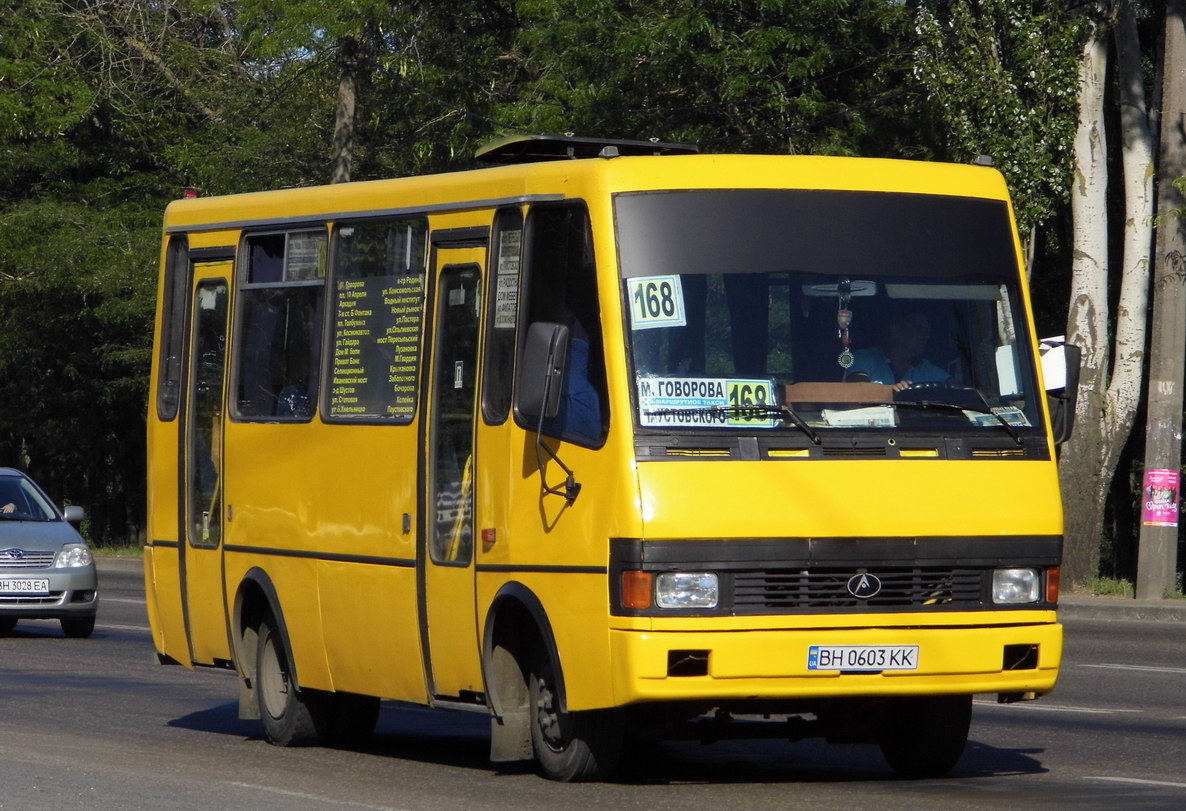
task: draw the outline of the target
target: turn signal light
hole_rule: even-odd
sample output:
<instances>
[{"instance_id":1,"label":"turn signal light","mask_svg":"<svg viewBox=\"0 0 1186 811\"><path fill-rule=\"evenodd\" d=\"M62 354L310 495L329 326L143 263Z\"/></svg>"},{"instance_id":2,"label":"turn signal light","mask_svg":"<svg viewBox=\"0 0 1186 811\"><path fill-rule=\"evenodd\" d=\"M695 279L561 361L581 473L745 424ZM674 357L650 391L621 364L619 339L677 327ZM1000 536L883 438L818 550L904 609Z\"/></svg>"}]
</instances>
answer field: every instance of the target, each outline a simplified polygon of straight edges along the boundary
<instances>
[{"instance_id":1,"label":"turn signal light","mask_svg":"<svg viewBox=\"0 0 1186 811\"><path fill-rule=\"evenodd\" d=\"M1057 604L1059 596L1060 578L1060 567L1056 566L1047 569L1046 574L1046 592L1045 594L1046 602L1050 604Z\"/></svg>"},{"instance_id":2,"label":"turn signal light","mask_svg":"<svg viewBox=\"0 0 1186 811\"><path fill-rule=\"evenodd\" d=\"M624 608L633 609L646 609L651 607L653 591L653 573L641 571L623 571L621 579L621 601Z\"/></svg>"}]
</instances>

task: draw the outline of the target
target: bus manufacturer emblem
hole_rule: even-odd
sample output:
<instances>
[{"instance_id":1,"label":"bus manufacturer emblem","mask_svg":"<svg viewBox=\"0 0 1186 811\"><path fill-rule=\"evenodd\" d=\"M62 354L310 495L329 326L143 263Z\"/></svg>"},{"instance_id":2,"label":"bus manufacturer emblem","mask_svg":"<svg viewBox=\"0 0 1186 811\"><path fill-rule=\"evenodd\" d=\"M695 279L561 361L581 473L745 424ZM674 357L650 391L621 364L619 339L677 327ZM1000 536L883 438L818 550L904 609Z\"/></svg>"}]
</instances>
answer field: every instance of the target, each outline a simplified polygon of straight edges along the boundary
<instances>
[{"instance_id":1,"label":"bus manufacturer emblem","mask_svg":"<svg viewBox=\"0 0 1186 811\"><path fill-rule=\"evenodd\" d=\"M866 573L858 573L847 580L847 589L854 596L860 599L868 599L873 597L880 593L882 586L880 579L874 575Z\"/></svg>"}]
</instances>

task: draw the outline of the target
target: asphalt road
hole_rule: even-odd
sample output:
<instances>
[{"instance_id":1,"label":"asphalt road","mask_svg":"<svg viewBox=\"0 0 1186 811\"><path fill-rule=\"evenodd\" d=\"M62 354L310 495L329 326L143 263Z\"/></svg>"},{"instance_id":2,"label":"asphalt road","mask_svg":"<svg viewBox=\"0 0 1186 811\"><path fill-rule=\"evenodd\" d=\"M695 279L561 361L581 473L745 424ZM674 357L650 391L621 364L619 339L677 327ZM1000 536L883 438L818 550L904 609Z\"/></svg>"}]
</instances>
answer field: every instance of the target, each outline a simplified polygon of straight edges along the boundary
<instances>
[{"instance_id":1,"label":"asphalt road","mask_svg":"<svg viewBox=\"0 0 1186 811\"><path fill-rule=\"evenodd\" d=\"M385 706L374 741L365 750L279 749L261 741L256 723L237 720L235 680L231 674L158 666L152 652L137 564L104 562L99 623L91 640L66 640L56 622L22 622L13 637L0 638L0 809L139 808L201 809L444 808L808 808L1014 808L1019 807L1186 808L1186 622L1086 619L1093 612L1068 610L1064 673L1054 694L1038 702L1001 706L985 695L975 703L970 747L950 777L926 782L894 779L874 747L772 741L664 744L646 756L626 781L596 785L560 785L540 779L528 767L500 768L487 762L488 724L481 716Z\"/></svg>"}]
</instances>

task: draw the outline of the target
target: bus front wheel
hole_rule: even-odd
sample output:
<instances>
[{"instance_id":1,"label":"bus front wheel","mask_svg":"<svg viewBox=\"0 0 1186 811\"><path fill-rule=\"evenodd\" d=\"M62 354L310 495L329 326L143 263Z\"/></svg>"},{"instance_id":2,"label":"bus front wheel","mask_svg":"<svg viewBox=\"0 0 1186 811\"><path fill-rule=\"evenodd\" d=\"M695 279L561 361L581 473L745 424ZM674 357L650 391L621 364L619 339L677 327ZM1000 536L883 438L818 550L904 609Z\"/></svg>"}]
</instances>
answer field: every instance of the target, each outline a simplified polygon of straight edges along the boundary
<instances>
[{"instance_id":1,"label":"bus front wheel","mask_svg":"<svg viewBox=\"0 0 1186 811\"><path fill-rule=\"evenodd\" d=\"M268 617L260 624L257 643L255 690L258 697L259 711L267 741L277 746L294 746L318 743L323 735L327 715L322 695L311 690L299 690L290 673L284 640L272 618Z\"/></svg>"},{"instance_id":2,"label":"bus front wheel","mask_svg":"<svg viewBox=\"0 0 1186 811\"><path fill-rule=\"evenodd\" d=\"M535 757L544 776L561 782L580 782L607 778L614 772L618 764L623 742L622 728L612 710L565 712L560 707L556 669L547 655L540 654L532 665L529 677L530 723L532 741Z\"/></svg>"},{"instance_id":3,"label":"bus front wheel","mask_svg":"<svg viewBox=\"0 0 1186 811\"><path fill-rule=\"evenodd\" d=\"M900 776L912 778L939 777L950 771L961 757L965 748L969 732L972 702L972 695L953 695L904 698L896 701L886 717L880 740L880 747L889 765Z\"/></svg>"}]
</instances>

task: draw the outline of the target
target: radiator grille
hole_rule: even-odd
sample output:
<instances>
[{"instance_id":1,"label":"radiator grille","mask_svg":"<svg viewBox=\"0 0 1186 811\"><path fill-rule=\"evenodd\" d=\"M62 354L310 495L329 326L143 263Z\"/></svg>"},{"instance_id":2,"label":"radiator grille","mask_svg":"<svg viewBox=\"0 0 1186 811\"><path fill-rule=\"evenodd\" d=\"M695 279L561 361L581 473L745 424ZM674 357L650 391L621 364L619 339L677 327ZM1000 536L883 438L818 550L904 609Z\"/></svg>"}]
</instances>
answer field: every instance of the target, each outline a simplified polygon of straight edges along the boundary
<instances>
[{"instance_id":1,"label":"radiator grille","mask_svg":"<svg viewBox=\"0 0 1186 811\"><path fill-rule=\"evenodd\" d=\"M65 592L59 591L51 592L47 595L15 595L11 596L7 595L0 596L0 606L36 606L55 605L61 603Z\"/></svg>"},{"instance_id":2,"label":"radiator grille","mask_svg":"<svg viewBox=\"0 0 1186 811\"><path fill-rule=\"evenodd\" d=\"M808 609L852 609L860 612L874 609L966 607L973 608L982 605L986 570L969 568L931 567L902 567L864 570L832 568L804 570L771 570L734 572L734 608L739 611L790 611ZM865 572L875 575L881 584L880 592L867 599L858 599L847 588L852 576Z\"/></svg>"},{"instance_id":3,"label":"radiator grille","mask_svg":"<svg viewBox=\"0 0 1186 811\"><path fill-rule=\"evenodd\" d=\"M46 568L51 567L56 555L56 551L28 551L16 549L0 550L0 571L10 570Z\"/></svg>"}]
</instances>

